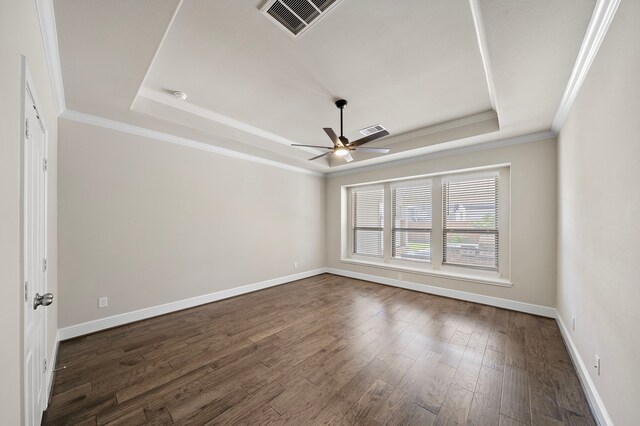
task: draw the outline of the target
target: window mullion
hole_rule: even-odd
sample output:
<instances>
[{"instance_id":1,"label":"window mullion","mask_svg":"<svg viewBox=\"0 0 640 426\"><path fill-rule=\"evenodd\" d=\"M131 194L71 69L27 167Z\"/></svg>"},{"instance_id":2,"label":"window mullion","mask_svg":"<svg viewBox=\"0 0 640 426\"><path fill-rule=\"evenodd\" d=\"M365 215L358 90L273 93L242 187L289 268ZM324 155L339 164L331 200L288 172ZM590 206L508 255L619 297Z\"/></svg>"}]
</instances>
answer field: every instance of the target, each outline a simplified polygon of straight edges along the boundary
<instances>
[{"instance_id":1,"label":"window mullion","mask_svg":"<svg viewBox=\"0 0 640 426\"><path fill-rule=\"evenodd\" d=\"M348 190L346 195L347 209L346 221L347 223L345 229L348 234L346 240L346 257L351 257L354 252L354 223L353 219L354 213L353 196L353 192L350 190Z\"/></svg>"},{"instance_id":2,"label":"window mullion","mask_svg":"<svg viewBox=\"0 0 640 426\"><path fill-rule=\"evenodd\" d=\"M498 212L498 227L499 233L498 237L499 243L499 272L501 277L506 278L510 277L509 250L506 248L510 247L510 221L508 215L510 211L510 170L502 172L498 181Z\"/></svg>"},{"instance_id":3,"label":"window mullion","mask_svg":"<svg viewBox=\"0 0 640 426\"><path fill-rule=\"evenodd\" d=\"M443 256L443 216L442 183L440 177L433 178L432 189L432 223L431 246L431 256L432 266L435 271L441 269Z\"/></svg>"},{"instance_id":4,"label":"window mullion","mask_svg":"<svg viewBox=\"0 0 640 426\"><path fill-rule=\"evenodd\" d=\"M384 186L384 205L383 240L383 244L384 262L389 264L392 256L392 202L391 185L387 182Z\"/></svg>"}]
</instances>

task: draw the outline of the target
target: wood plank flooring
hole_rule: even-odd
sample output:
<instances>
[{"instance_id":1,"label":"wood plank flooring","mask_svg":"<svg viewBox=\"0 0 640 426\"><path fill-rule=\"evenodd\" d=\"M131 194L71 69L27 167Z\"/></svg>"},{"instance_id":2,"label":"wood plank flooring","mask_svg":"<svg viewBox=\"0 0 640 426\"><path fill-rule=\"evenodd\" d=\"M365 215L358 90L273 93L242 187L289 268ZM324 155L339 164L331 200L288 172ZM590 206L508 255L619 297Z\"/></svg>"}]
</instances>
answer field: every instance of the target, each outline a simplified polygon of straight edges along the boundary
<instances>
[{"instance_id":1,"label":"wood plank flooring","mask_svg":"<svg viewBox=\"0 0 640 426\"><path fill-rule=\"evenodd\" d=\"M43 423L51 425L133 425L274 424L311 425L333 424L500 425L530 425L595 424L554 320L477 304L449 299L327 274L116 328L61 343L56 367L68 366L56 373L54 393Z\"/></svg>"}]
</instances>

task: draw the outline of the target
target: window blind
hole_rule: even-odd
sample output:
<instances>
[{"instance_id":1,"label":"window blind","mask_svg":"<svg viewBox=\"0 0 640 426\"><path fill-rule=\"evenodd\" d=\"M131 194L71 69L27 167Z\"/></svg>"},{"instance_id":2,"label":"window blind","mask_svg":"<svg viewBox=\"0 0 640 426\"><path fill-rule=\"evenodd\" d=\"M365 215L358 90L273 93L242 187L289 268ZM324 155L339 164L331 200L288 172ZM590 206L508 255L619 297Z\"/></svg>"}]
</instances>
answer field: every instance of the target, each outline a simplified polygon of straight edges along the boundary
<instances>
[{"instance_id":1,"label":"window blind","mask_svg":"<svg viewBox=\"0 0 640 426\"><path fill-rule=\"evenodd\" d=\"M353 204L353 251L355 254L380 257L383 257L383 234L384 212L384 188L382 186L370 189L354 190L352 194Z\"/></svg>"},{"instance_id":2,"label":"window blind","mask_svg":"<svg viewBox=\"0 0 640 426\"><path fill-rule=\"evenodd\" d=\"M499 237L498 228L498 175L491 175L482 177L457 178L450 180L443 180L443 264L448 264L483 269L498 270Z\"/></svg>"},{"instance_id":3,"label":"window blind","mask_svg":"<svg viewBox=\"0 0 640 426\"><path fill-rule=\"evenodd\" d=\"M392 257L402 259L425 260L431 260L432 201L432 182L422 182L414 184L392 187Z\"/></svg>"}]
</instances>

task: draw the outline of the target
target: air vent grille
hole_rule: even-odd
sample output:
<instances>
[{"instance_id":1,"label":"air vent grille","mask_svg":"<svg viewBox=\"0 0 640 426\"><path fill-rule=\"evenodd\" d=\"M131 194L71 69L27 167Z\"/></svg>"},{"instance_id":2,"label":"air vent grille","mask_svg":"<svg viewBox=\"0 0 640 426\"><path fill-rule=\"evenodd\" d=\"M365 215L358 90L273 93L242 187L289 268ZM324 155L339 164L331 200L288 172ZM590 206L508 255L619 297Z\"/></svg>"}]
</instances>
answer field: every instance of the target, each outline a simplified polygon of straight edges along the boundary
<instances>
[{"instance_id":1,"label":"air vent grille","mask_svg":"<svg viewBox=\"0 0 640 426\"><path fill-rule=\"evenodd\" d=\"M269 0L262 9L262 13L270 17L274 23L294 37L296 37L300 35L321 17L342 0Z\"/></svg>"},{"instance_id":2,"label":"air vent grille","mask_svg":"<svg viewBox=\"0 0 640 426\"><path fill-rule=\"evenodd\" d=\"M321 12L316 9L312 4L305 0L281 0L284 4L290 8L295 14L304 20L307 24L311 23L314 19L318 17Z\"/></svg>"},{"instance_id":3,"label":"air vent grille","mask_svg":"<svg viewBox=\"0 0 640 426\"><path fill-rule=\"evenodd\" d=\"M334 0L311 0L314 5L322 11L324 11L336 1Z\"/></svg>"},{"instance_id":4,"label":"air vent grille","mask_svg":"<svg viewBox=\"0 0 640 426\"><path fill-rule=\"evenodd\" d=\"M378 124L379 125L376 125L370 126L360 130L359 132L365 136L368 136L382 131L386 129L382 126Z\"/></svg>"},{"instance_id":5,"label":"air vent grille","mask_svg":"<svg viewBox=\"0 0 640 426\"><path fill-rule=\"evenodd\" d=\"M306 26L303 21L297 18L295 14L293 13L281 3L277 1L269 8L267 13L288 29L291 32L296 35Z\"/></svg>"}]
</instances>

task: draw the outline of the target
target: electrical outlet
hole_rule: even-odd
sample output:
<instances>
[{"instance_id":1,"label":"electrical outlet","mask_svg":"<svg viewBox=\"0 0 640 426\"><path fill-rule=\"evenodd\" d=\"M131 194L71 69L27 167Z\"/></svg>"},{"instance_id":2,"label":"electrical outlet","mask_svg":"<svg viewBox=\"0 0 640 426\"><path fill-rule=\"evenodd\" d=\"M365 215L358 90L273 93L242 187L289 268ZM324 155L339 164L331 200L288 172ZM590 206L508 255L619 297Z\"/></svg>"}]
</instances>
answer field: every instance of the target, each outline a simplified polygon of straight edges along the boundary
<instances>
[{"instance_id":1,"label":"electrical outlet","mask_svg":"<svg viewBox=\"0 0 640 426\"><path fill-rule=\"evenodd\" d=\"M576 331L576 319L574 316L572 319L572 330L575 331Z\"/></svg>"},{"instance_id":2,"label":"electrical outlet","mask_svg":"<svg viewBox=\"0 0 640 426\"><path fill-rule=\"evenodd\" d=\"M298 267L298 263L297 261L293 263L294 270L295 269L299 268Z\"/></svg>"},{"instance_id":3,"label":"electrical outlet","mask_svg":"<svg viewBox=\"0 0 640 426\"><path fill-rule=\"evenodd\" d=\"M98 308L104 308L108 307L108 297L102 297L98 298Z\"/></svg>"},{"instance_id":4,"label":"electrical outlet","mask_svg":"<svg viewBox=\"0 0 640 426\"><path fill-rule=\"evenodd\" d=\"M596 353L594 356L594 368L596 368L598 376L599 375L601 374L601 365L600 358Z\"/></svg>"}]
</instances>

